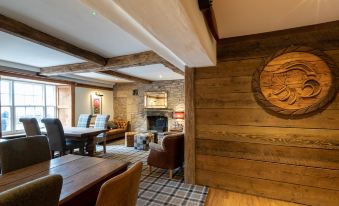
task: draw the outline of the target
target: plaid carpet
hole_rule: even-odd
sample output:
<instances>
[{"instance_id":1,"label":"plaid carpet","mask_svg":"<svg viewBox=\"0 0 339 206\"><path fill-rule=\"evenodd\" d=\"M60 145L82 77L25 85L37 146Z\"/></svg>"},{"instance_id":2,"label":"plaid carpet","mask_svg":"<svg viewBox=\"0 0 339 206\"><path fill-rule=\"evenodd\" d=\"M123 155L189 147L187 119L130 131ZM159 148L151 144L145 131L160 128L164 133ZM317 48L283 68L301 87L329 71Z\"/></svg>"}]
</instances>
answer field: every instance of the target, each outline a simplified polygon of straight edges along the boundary
<instances>
[{"instance_id":1,"label":"plaid carpet","mask_svg":"<svg viewBox=\"0 0 339 206\"><path fill-rule=\"evenodd\" d=\"M139 191L139 195L137 205L140 206L157 206L161 205L178 206L192 206L203 205L208 191L208 187L186 184L184 183L183 172L180 168L173 171L173 179L168 179L168 171L155 167L150 175L148 175L147 158L150 151L144 151L136 150L132 147L124 147L124 140L118 140L107 145L107 154L102 154L102 146L97 146L98 157L128 161L132 163L139 161L143 162L143 167Z\"/></svg>"}]
</instances>

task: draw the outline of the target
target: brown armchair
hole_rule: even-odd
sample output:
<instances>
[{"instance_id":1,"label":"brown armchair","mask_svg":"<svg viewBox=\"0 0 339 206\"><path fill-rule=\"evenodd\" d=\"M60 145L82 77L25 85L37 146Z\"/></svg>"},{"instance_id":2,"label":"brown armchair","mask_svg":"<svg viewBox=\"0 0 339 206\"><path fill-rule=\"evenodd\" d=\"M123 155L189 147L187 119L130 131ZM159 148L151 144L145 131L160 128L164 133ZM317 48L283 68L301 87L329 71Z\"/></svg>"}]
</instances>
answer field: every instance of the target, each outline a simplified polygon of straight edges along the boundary
<instances>
[{"instance_id":1,"label":"brown armchair","mask_svg":"<svg viewBox=\"0 0 339 206\"><path fill-rule=\"evenodd\" d=\"M169 177L172 178L173 174L173 169L180 167L183 165L184 157L184 133L178 133L174 134L170 134L164 137L161 144L150 143L150 153L148 157L147 162L149 166L149 172L150 174L152 170L152 166L153 166L164 169L169 169Z\"/></svg>"}]
</instances>

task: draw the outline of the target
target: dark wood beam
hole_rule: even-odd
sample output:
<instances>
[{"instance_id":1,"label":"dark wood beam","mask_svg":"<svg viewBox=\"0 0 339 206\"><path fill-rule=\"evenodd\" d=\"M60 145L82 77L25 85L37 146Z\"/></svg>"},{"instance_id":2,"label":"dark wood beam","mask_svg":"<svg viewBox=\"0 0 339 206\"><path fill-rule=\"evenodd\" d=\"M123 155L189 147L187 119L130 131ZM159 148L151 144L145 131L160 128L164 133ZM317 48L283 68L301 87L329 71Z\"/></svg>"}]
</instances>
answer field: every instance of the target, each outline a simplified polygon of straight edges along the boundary
<instances>
[{"instance_id":1,"label":"dark wood beam","mask_svg":"<svg viewBox=\"0 0 339 206\"><path fill-rule=\"evenodd\" d=\"M152 83L152 81L136 77L121 73L116 71L110 70L106 70L104 71L100 71L100 73L101 73L114 76L115 77L121 78L132 81L136 82L145 83L143 84L148 84Z\"/></svg>"},{"instance_id":2,"label":"dark wood beam","mask_svg":"<svg viewBox=\"0 0 339 206\"><path fill-rule=\"evenodd\" d=\"M236 60L243 59L263 57L267 57L282 49L293 45L296 46L306 46L323 50L331 50L339 48L339 21L325 23L289 29L258 34L236 37L222 39L217 42L217 51L218 61Z\"/></svg>"},{"instance_id":3,"label":"dark wood beam","mask_svg":"<svg viewBox=\"0 0 339 206\"><path fill-rule=\"evenodd\" d=\"M19 37L33 42L62 52L81 59L95 63L102 66L106 64L106 59L99 55L89 51L80 48L50 35L40 31L20 22L2 15L0 13L0 31L6 32Z\"/></svg>"},{"instance_id":4,"label":"dark wood beam","mask_svg":"<svg viewBox=\"0 0 339 206\"><path fill-rule=\"evenodd\" d=\"M113 91L113 88L104 87L100 86L94 86L94 85L78 83L71 81L56 79L50 77L40 76L35 73L27 72L20 72L14 71L9 68L8 70L0 69L0 76L4 76L20 78L25 79L40 81L47 82L62 84L73 85L77 87L82 87L87 88L98 89L102 90Z\"/></svg>"},{"instance_id":5,"label":"dark wood beam","mask_svg":"<svg viewBox=\"0 0 339 206\"><path fill-rule=\"evenodd\" d=\"M114 57L110 58L105 66L98 66L91 63L86 63L74 64L58 66L42 68L40 74L43 75L58 75L68 73L84 72L97 71L112 70L116 70L129 67L142 66L150 65L155 64L162 64L166 67L170 69L174 72L184 75L184 72L166 60L161 57L153 51L144 52L128 55Z\"/></svg>"}]
</instances>

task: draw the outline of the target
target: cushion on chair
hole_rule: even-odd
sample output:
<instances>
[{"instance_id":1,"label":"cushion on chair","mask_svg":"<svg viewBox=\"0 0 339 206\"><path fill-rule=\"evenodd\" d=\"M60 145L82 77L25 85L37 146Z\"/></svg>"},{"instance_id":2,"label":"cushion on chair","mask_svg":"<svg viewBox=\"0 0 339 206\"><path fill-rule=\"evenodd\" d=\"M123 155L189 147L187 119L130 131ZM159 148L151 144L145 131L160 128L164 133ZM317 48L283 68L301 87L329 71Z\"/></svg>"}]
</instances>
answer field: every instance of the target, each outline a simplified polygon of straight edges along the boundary
<instances>
[{"instance_id":1,"label":"cushion on chair","mask_svg":"<svg viewBox=\"0 0 339 206\"><path fill-rule=\"evenodd\" d=\"M58 206L62 185L62 177L59 175L52 175L40 178L19 186L11 189L4 192L0 193L0 205L7 206Z\"/></svg>"}]
</instances>

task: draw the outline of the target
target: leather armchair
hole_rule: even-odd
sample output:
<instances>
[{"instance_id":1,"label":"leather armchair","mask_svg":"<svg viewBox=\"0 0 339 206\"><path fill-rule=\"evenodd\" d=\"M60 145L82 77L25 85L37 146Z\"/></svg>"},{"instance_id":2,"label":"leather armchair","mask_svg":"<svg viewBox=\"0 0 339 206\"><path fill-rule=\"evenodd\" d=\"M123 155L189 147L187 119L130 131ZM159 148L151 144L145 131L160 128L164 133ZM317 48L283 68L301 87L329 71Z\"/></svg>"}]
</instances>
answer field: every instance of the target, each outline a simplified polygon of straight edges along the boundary
<instances>
[{"instance_id":1,"label":"leather armchair","mask_svg":"<svg viewBox=\"0 0 339 206\"><path fill-rule=\"evenodd\" d=\"M152 170L152 166L164 169L169 169L169 177L172 178L173 174L173 169L180 167L183 165L184 157L184 133L175 133L177 134L172 134L166 135L163 139L161 144L150 143L150 153L148 157L147 162L149 166L149 172L150 174Z\"/></svg>"}]
</instances>

